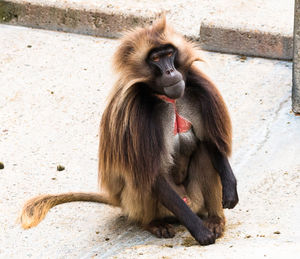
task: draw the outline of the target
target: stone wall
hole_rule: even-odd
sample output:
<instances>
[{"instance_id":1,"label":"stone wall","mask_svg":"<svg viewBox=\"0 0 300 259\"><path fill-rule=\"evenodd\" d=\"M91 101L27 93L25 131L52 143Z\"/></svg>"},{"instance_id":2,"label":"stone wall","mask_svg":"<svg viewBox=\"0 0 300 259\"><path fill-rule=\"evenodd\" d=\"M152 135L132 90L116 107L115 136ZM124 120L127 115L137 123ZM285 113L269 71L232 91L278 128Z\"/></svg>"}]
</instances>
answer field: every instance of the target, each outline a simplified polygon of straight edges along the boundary
<instances>
[{"instance_id":1,"label":"stone wall","mask_svg":"<svg viewBox=\"0 0 300 259\"><path fill-rule=\"evenodd\" d=\"M292 100L292 107L294 112L296 113L300 113L300 0L295 0L295 5L294 36L294 47L293 68L293 81Z\"/></svg>"}]
</instances>

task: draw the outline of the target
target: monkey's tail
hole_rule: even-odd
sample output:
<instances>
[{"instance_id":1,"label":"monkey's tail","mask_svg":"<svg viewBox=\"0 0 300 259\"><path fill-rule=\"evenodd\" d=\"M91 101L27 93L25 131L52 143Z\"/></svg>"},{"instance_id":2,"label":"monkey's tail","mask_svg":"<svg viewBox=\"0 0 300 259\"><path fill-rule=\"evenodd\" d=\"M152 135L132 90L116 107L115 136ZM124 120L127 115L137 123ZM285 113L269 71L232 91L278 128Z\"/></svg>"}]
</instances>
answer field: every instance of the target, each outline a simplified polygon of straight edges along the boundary
<instances>
[{"instance_id":1,"label":"monkey's tail","mask_svg":"<svg viewBox=\"0 0 300 259\"><path fill-rule=\"evenodd\" d=\"M49 210L53 207L60 204L65 203L77 201L85 201L101 203L116 206L110 202L107 198L100 194L96 193L63 193L65 194L51 195L41 195L33 198L27 201L24 205L20 215L19 220L23 228L26 229L33 227L39 224L44 218Z\"/></svg>"}]
</instances>

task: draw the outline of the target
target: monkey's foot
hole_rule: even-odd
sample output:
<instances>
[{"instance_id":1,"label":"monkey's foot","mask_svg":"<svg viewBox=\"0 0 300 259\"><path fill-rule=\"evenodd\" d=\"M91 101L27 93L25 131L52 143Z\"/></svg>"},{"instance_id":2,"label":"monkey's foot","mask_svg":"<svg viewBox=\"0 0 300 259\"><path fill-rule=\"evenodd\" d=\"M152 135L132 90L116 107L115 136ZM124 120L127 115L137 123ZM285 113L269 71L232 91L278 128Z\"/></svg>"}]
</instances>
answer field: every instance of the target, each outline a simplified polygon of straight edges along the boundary
<instances>
[{"instance_id":1,"label":"monkey's foot","mask_svg":"<svg viewBox=\"0 0 300 259\"><path fill-rule=\"evenodd\" d=\"M149 225L145 226L145 229L157 237L162 238L173 238L175 235L174 227L171 225L161 220L153 220Z\"/></svg>"},{"instance_id":2,"label":"monkey's foot","mask_svg":"<svg viewBox=\"0 0 300 259\"><path fill-rule=\"evenodd\" d=\"M206 219L203 220L204 225L213 233L214 233L215 237L217 238L221 237L224 231L225 227L225 218L220 217L216 216L211 216Z\"/></svg>"}]
</instances>

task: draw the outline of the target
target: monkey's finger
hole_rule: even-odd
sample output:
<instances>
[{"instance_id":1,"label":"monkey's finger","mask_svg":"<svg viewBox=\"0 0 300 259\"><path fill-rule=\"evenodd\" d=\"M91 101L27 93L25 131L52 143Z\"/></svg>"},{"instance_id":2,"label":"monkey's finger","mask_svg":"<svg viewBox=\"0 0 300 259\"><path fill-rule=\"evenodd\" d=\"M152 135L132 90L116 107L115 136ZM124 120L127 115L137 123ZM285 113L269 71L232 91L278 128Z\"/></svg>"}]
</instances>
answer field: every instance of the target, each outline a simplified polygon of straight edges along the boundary
<instances>
[{"instance_id":1,"label":"monkey's finger","mask_svg":"<svg viewBox=\"0 0 300 259\"><path fill-rule=\"evenodd\" d=\"M165 238L169 238L169 236L168 229L165 227L161 227L161 230L160 228L163 237Z\"/></svg>"},{"instance_id":2,"label":"monkey's finger","mask_svg":"<svg viewBox=\"0 0 300 259\"><path fill-rule=\"evenodd\" d=\"M161 238L163 237L163 235L160 227L154 227L153 229L153 233L156 237Z\"/></svg>"},{"instance_id":3,"label":"monkey's finger","mask_svg":"<svg viewBox=\"0 0 300 259\"><path fill-rule=\"evenodd\" d=\"M176 232L175 231L173 226L169 224L168 225L168 229L169 237L172 238L174 237Z\"/></svg>"}]
</instances>

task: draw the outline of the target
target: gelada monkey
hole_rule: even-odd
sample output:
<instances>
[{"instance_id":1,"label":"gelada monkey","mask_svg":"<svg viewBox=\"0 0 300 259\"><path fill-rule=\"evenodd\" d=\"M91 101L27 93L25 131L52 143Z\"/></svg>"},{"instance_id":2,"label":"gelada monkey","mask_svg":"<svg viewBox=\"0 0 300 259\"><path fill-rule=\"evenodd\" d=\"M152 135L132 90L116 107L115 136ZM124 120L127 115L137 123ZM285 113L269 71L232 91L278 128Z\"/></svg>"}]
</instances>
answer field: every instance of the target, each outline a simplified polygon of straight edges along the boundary
<instances>
[{"instance_id":1,"label":"gelada monkey","mask_svg":"<svg viewBox=\"0 0 300 259\"><path fill-rule=\"evenodd\" d=\"M218 90L210 80L196 65L196 61L201 61L196 46L179 35L167 24L163 17L152 26L131 31L124 36L114 56L114 68L118 78L112 90L100 123L99 166L99 184L105 195L94 193L69 193L54 195L41 195L30 200L25 204L20 217L23 228L35 227L53 206L63 203L75 201L87 201L98 202L121 207L123 212L129 219L139 223L142 227L159 237L171 238L175 235L173 227L167 219L173 217L180 221L201 245L212 244L224 232L225 220L223 208L233 208L238 202L236 180L228 160L232 145L231 122L226 106Z\"/></svg>"}]
</instances>

